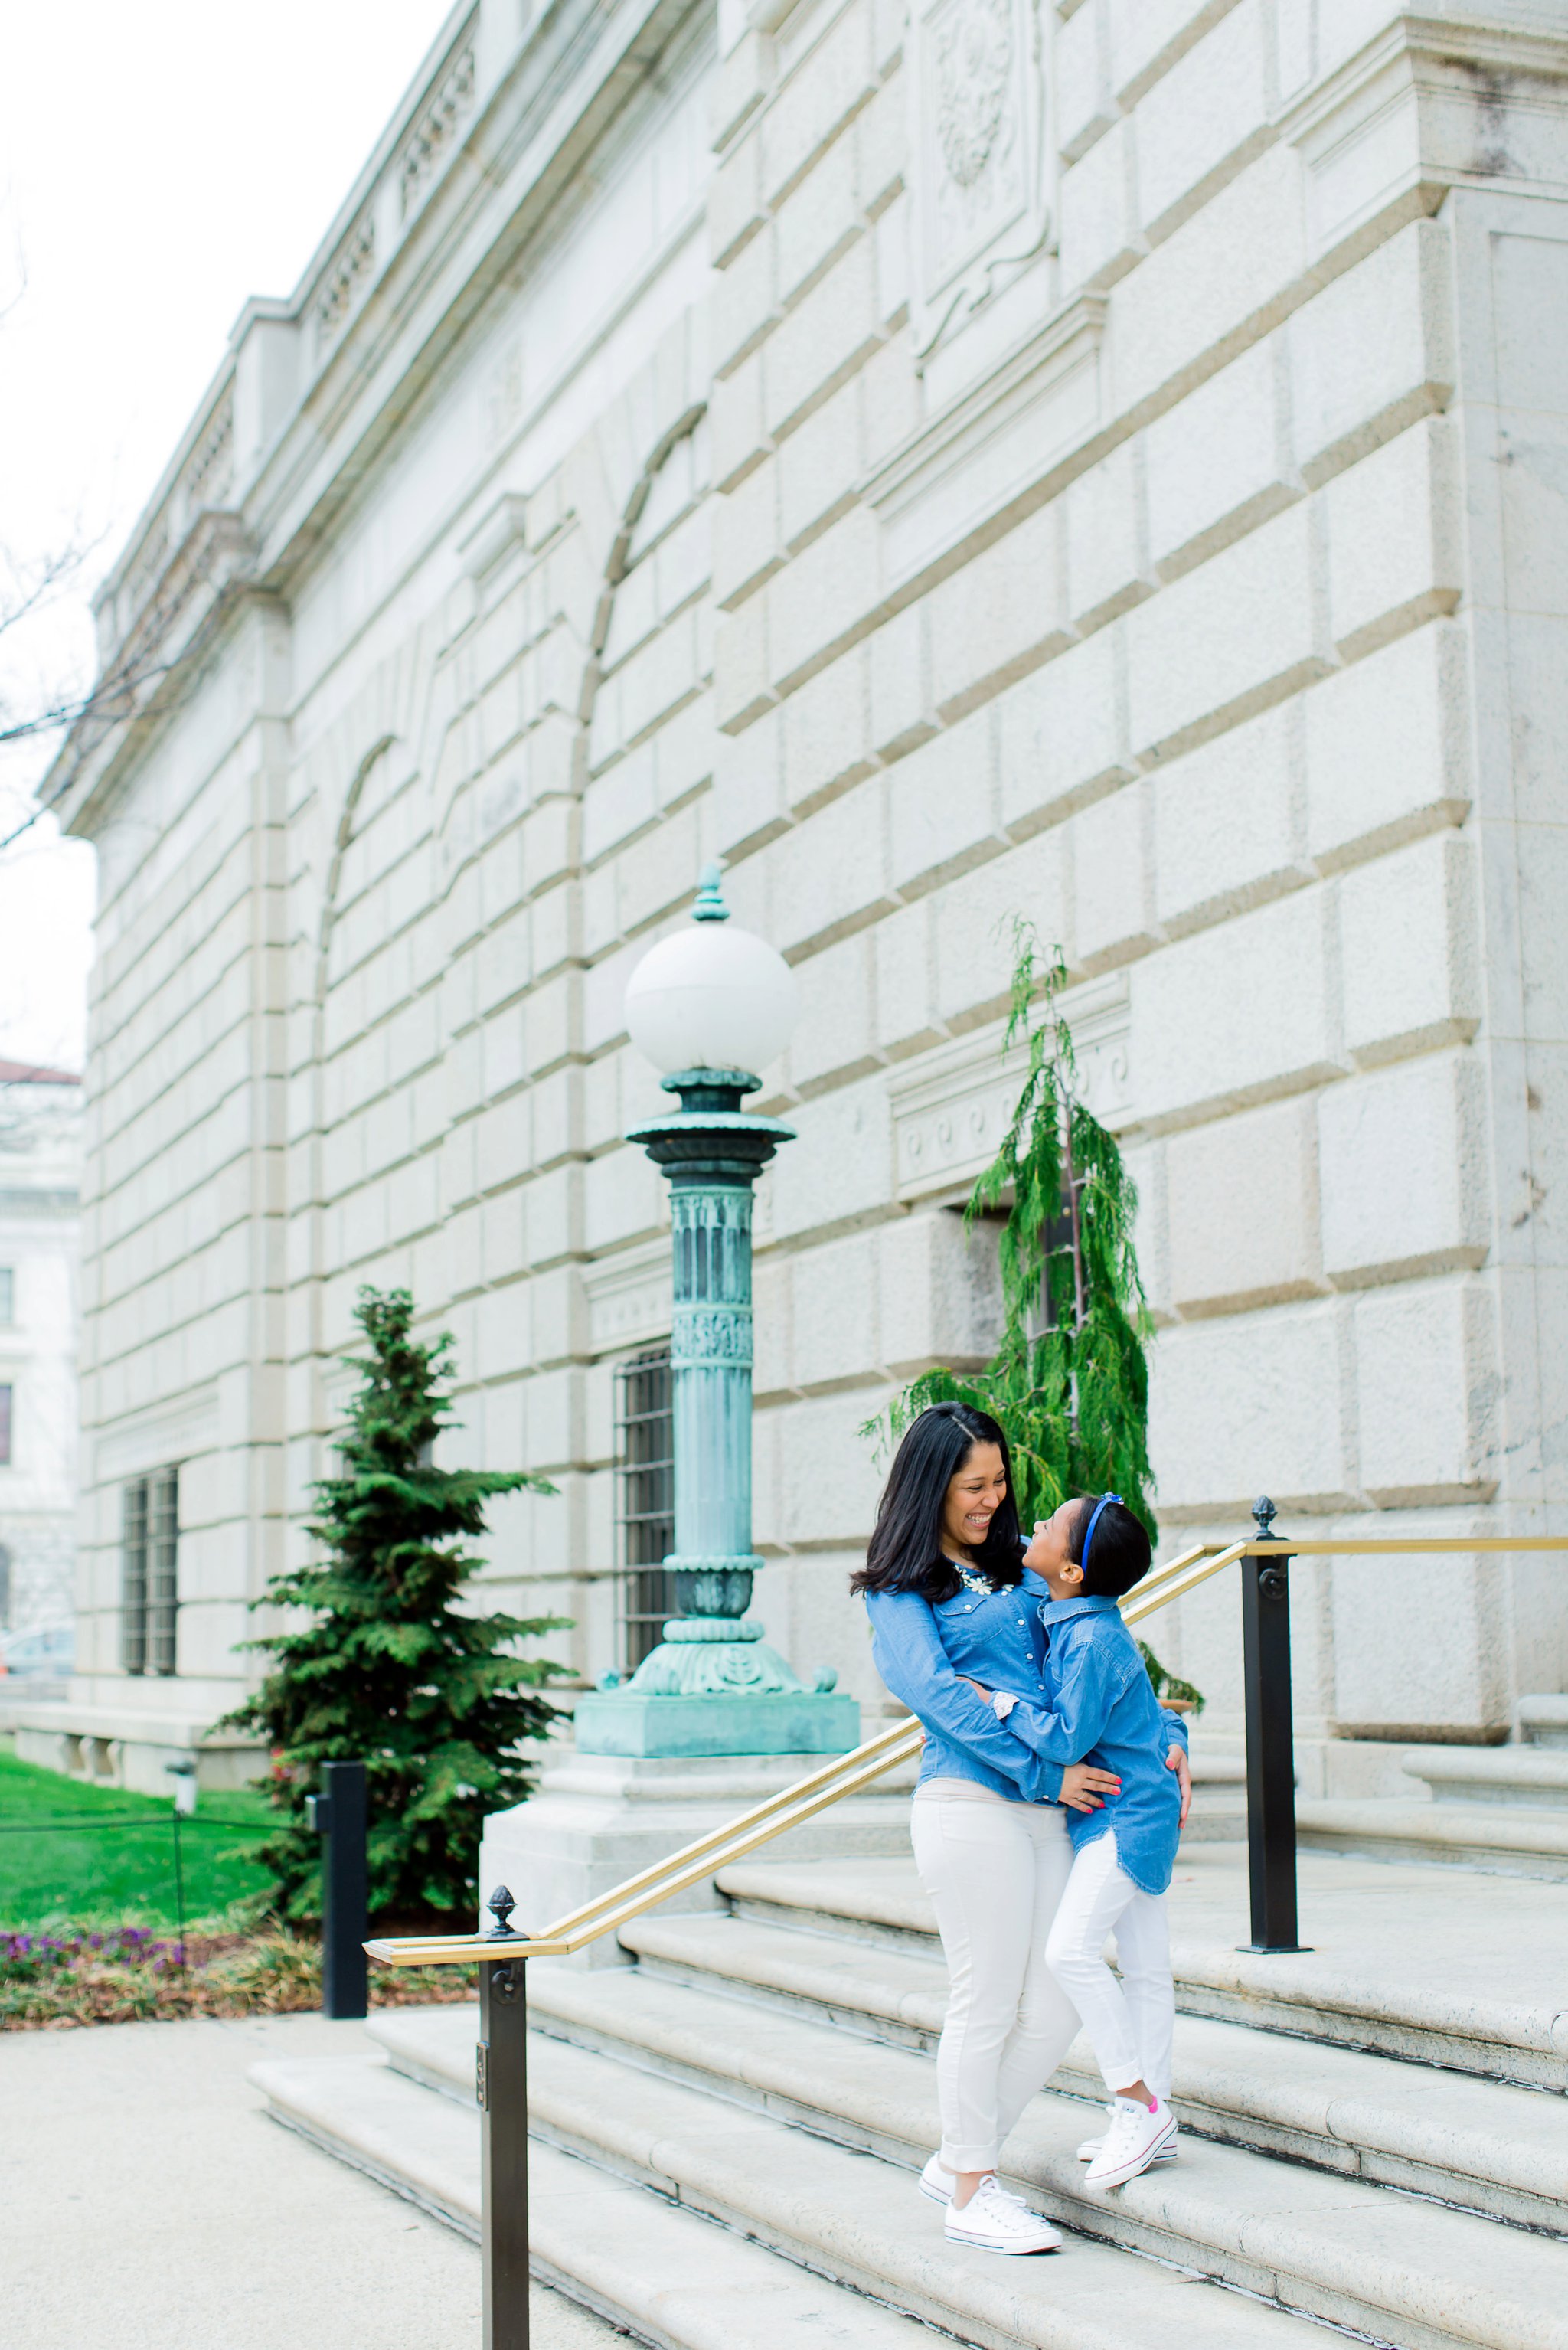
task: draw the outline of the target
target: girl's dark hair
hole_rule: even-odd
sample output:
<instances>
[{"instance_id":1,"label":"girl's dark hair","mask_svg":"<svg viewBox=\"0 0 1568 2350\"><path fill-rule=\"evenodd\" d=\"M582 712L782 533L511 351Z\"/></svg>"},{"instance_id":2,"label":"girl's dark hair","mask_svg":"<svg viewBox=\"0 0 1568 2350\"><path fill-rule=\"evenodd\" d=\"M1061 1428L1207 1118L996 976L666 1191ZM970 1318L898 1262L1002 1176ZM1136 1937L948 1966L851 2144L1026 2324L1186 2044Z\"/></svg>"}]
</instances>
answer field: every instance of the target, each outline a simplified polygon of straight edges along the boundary
<instances>
[{"instance_id":1,"label":"girl's dark hair","mask_svg":"<svg viewBox=\"0 0 1568 2350\"><path fill-rule=\"evenodd\" d=\"M992 1416L960 1402L946 1400L923 1410L909 1426L898 1447L880 1501L865 1566L851 1578L852 1592L915 1592L933 1604L952 1596L961 1586L943 1547L943 1512L949 1485L976 1443L994 1444L1000 1451L1008 1491L990 1521L985 1544L974 1553L974 1565L998 1585L1017 1586L1022 1576L1022 1552L1009 1450L1002 1428Z\"/></svg>"},{"instance_id":2,"label":"girl's dark hair","mask_svg":"<svg viewBox=\"0 0 1568 2350\"><path fill-rule=\"evenodd\" d=\"M1068 1556L1074 1564L1084 1565L1083 1546L1091 1521L1095 1519L1093 1539L1082 1588L1084 1595L1119 1597L1134 1587L1148 1570L1152 1555L1148 1534L1136 1515L1120 1501L1107 1500L1095 1520L1096 1499L1084 1498L1075 1514L1068 1544Z\"/></svg>"}]
</instances>

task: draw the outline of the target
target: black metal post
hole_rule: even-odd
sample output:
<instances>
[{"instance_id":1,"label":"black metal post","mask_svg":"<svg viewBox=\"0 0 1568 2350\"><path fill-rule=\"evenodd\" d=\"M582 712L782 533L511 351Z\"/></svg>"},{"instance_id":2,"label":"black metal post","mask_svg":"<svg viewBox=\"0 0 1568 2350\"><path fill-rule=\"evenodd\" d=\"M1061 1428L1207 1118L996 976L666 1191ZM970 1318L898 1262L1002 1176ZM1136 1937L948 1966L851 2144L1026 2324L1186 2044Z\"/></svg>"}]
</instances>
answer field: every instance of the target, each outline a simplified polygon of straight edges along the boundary
<instances>
[{"instance_id":1,"label":"black metal post","mask_svg":"<svg viewBox=\"0 0 1568 2350\"><path fill-rule=\"evenodd\" d=\"M1289 1552L1242 1559L1242 1607L1251 1942L1242 1948L1261 1953L1298 1951L1298 1922L1288 1572ZM1265 1495L1252 1510L1262 1539L1271 1540L1274 1506Z\"/></svg>"},{"instance_id":2,"label":"black metal post","mask_svg":"<svg viewBox=\"0 0 1568 2350\"><path fill-rule=\"evenodd\" d=\"M480 2032L476 2065L476 2095L482 2118L483 2350L529 2350L530 2340L525 1959L485 1956L480 1962ZM497 1887L487 1905L498 1921L490 1938L501 1945L517 1938L508 1922L515 1903L506 1887Z\"/></svg>"},{"instance_id":3,"label":"black metal post","mask_svg":"<svg viewBox=\"0 0 1568 2350\"><path fill-rule=\"evenodd\" d=\"M323 2012L330 2018L362 2018L368 2013L368 1959L363 1946L368 1933L367 1791L365 1764L360 1762L330 1762L324 1763L322 1794L309 1799L309 1822L323 1836Z\"/></svg>"}]
</instances>

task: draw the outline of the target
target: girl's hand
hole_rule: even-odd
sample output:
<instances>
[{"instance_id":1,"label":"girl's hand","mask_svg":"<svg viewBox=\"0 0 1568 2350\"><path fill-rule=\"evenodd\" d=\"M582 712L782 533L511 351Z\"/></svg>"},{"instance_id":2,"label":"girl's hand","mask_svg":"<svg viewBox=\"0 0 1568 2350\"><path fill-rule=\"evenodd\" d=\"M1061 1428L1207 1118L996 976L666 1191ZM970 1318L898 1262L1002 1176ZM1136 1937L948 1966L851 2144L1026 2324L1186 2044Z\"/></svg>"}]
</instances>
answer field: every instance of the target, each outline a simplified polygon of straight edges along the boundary
<instances>
[{"instance_id":1,"label":"girl's hand","mask_svg":"<svg viewBox=\"0 0 1568 2350\"><path fill-rule=\"evenodd\" d=\"M1179 1826L1184 1827L1187 1822L1191 1804L1191 1779L1188 1754L1180 1745L1173 1745L1166 1756L1166 1767L1178 1773L1181 1794Z\"/></svg>"},{"instance_id":2,"label":"girl's hand","mask_svg":"<svg viewBox=\"0 0 1568 2350\"><path fill-rule=\"evenodd\" d=\"M1119 1792L1121 1782L1116 1775L1085 1763L1075 1763L1064 1767L1059 1800L1063 1804L1085 1813L1102 1807L1106 1796Z\"/></svg>"}]
</instances>

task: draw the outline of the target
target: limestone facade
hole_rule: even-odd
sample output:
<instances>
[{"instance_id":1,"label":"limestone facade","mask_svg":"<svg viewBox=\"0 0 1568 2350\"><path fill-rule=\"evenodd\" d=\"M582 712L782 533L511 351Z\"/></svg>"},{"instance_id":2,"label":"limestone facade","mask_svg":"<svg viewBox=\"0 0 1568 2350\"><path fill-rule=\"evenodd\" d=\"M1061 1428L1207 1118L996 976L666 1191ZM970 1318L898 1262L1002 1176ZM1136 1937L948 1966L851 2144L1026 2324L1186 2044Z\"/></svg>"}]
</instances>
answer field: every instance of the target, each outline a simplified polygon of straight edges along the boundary
<instances>
[{"instance_id":1,"label":"limestone facade","mask_svg":"<svg viewBox=\"0 0 1568 2350\"><path fill-rule=\"evenodd\" d=\"M918 1367L986 1354L997 1329L994 1265L955 1213L1010 1101L998 1050L1014 913L1064 946L1088 1080L1142 1190L1141 1257L1157 1322L1152 1439L1165 1546L1235 1529L1265 1489L1287 1529L1483 1533L1568 1529L1568 1266L1558 1179L1568 1131L1568 19L1545 0L607 0L459 7L292 298L248 305L226 360L100 602L105 658L140 633L182 662L163 708L67 750L54 779L103 861L91 1066L79 1701L128 1715L161 1694L119 1669L122 1484L178 1462L181 1709L211 1718L237 1693L247 1601L289 1552L329 1445L357 1284L403 1282L459 1343L464 1424L448 1456L546 1470L561 1493L495 1513L496 1598L570 1616L584 1678L614 1662L615 1365L669 1329L663 1187L623 1134L660 1100L623 1034L624 979L719 856L733 908L795 965L805 1012L759 1105L799 1128L762 1187L757 1270L757 1613L794 1662L876 1699L860 1613L844 1596L879 1482L858 1425ZM1506 1737L1520 1690L1568 1686L1568 1598L1560 1565L1461 1556L1296 1570L1297 1707L1307 1740ZM1162 1627L1159 1649L1209 1691L1215 1735L1239 1721L1236 1593L1210 1586Z\"/></svg>"},{"instance_id":2,"label":"limestone facade","mask_svg":"<svg viewBox=\"0 0 1568 2350\"><path fill-rule=\"evenodd\" d=\"M81 1081L69 1073L0 1060L0 1632L37 1632L70 1623L75 1596L78 1470L78 1195L82 1150Z\"/></svg>"}]
</instances>

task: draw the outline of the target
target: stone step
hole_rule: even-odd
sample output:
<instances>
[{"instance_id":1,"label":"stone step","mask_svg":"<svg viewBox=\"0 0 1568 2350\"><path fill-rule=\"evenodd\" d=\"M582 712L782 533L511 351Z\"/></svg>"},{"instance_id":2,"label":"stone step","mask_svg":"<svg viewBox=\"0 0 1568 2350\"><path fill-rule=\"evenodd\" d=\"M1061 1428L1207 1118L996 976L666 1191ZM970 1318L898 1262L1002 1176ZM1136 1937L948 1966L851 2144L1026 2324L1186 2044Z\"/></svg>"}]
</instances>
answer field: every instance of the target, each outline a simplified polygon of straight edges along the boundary
<instances>
[{"instance_id":1,"label":"stone step","mask_svg":"<svg viewBox=\"0 0 1568 2350\"><path fill-rule=\"evenodd\" d=\"M1490 1748L1450 1745L1407 1749L1399 1757L1405 1773L1427 1783L1435 1803L1520 1806L1563 1814L1558 1825L1568 1825L1568 1750L1517 1745Z\"/></svg>"},{"instance_id":2,"label":"stone step","mask_svg":"<svg viewBox=\"0 0 1568 2350\"><path fill-rule=\"evenodd\" d=\"M640 1961L634 1977L536 1967L530 1994L541 2027L627 2056L919 2168L936 2138L934 2081L919 2054L934 2048L947 1999L944 1970L923 1956L884 1950L856 1951L830 1939L733 1919L650 1918L626 1930ZM1568 2117L1559 2102L1536 2092L1217 2021L1181 2016L1177 2030L1174 2097L1184 2127L1201 2137L1428 2196L1498 2219L1568 2236ZM1078 2136L1094 2127L1105 2092L1085 2042L1076 2042L1054 2084L1074 2106ZM400 2016L371 2024L390 2052L410 2044ZM895 2104L904 2135L886 2125L878 2094L901 2083ZM710 1995L717 1991L742 2007L740 2016L720 2018ZM472 2094L472 2048L457 2074L461 2095ZM873 2055L853 2046L854 2038L883 2043ZM462 2046L462 2024L447 2027Z\"/></svg>"},{"instance_id":3,"label":"stone step","mask_svg":"<svg viewBox=\"0 0 1568 2350\"><path fill-rule=\"evenodd\" d=\"M1568 1748L1568 1694L1552 1693L1521 1697L1518 1709L1521 1739L1528 1745L1562 1749Z\"/></svg>"},{"instance_id":4,"label":"stone step","mask_svg":"<svg viewBox=\"0 0 1568 2350\"><path fill-rule=\"evenodd\" d=\"M597 2168L535 2140L529 2148L529 2215L533 2272L659 2350L923 2350L929 2329ZM478 2118L414 2085L375 2054L358 2057L285 2061L257 2065L250 2076L264 2092L275 2118L477 2241L480 2225L480 2142Z\"/></svg>"},{"instance_id":5,"label":"stone step","mask_svg":"<svg viewBox=\"0 0 1568 2350\"><path fill-rule=\"evenodd\" d=\"M1553 1887L1511 1879L1480 1914L1471 1903L1454 1905L1460 1881L1451 1872L1396 1866L1383 1869L1303 1856L1303 1917L1324 1918L1325 1950L1265 1956L1235 1948L1236 1930L1221 1939L1231 1900L1196 1902L1179 1878L1172 1898L1173 1958L1179 2010L1536 2088L1568 2091L1568 2005L1557 1956L1568 1936L1568 1899ZM844 1940L867 1950L900 1950L938 1959L936 1920L911 1866L887 1861L794 1865L757 1860L722 1871L718 1882L737 1917ZM1508 2000L1494 1992L1501 1981L1518 1981L1525 1995Z\"/></svg>"},{"instance_id":6,"label":"stone step","mask_svg":"<svg viewBox=\"0 0 1568 2350\"><path fill-rule=\"evenodd\" d=\"M934 2122L930 2070L909 2054L797 2022L785 2114L765 2111L628 2062L628 2042L590 2047L535 2034L529 2059L533 2126L554 2143L649 2185L849 2284L971 2340L1058 2340L1072 2293L1092 2295L1106 2332L1076 2337L1124 2345L1143 2338L1126 2323L1129 2310L1166 2325L1155 2304L1184 2305L1165 2262L1407 2350L1568 2350L1568 2244L1366 2183L1192 2137L1177 2163L1105 2196L1089 2193L1075 2152L1086 2109L1072 2097L1043 2096L1010 2142L1007 2176L1076 2234L1061 2262L1001 2262L946 2247L936 2210L917 2194L911 2171L929 2147ZM687 2052L693 2057L731 2028L730 2078L743 2080L753 2017L688 1992ZM1216 2294L1195 2340L1261 2342L1264 2311ZM592 2003L640 1993L638 1978L559 1970L559 2001ZM867 2152L835 2144L797 2120L831 2112L835 2083L858 2109ZM436 2041L461 2029L450 2009L432 2015L417 2060L436 2070ZM408 2012L377 2022L382 2044L413 2037L417 2020ZM448 2058L454 2084L470 2075L466 2045ZM558 2001L536 1968L530 1987L534 2003ZM1026 2299L1035 2326L1046 2313L1055 2331L1030 2332L1018 2321ZM610 2010L583 2003L602 2029ZM1120 2257L1125 2286L1102 2263ZM1104 2284L1087 2265L1098 2254Z\"/></svg>"},{"instance_id":7,"label":"stone step","mask_svg":"<svg viewBox=\"0 0 1568 2350\"><path fill-rule=\"evenodd\" d=\"M1549 1881L1568 1881L1568 1813L1541 1809L1522 1802L1444 1801L1427 1802L1376 1798L1302 1801L1297 1805L1298 1841L1302 1847L1378 1858L1414 1859L1500 1876L1521 1876Z\"/></svg>"}]
</instances>

